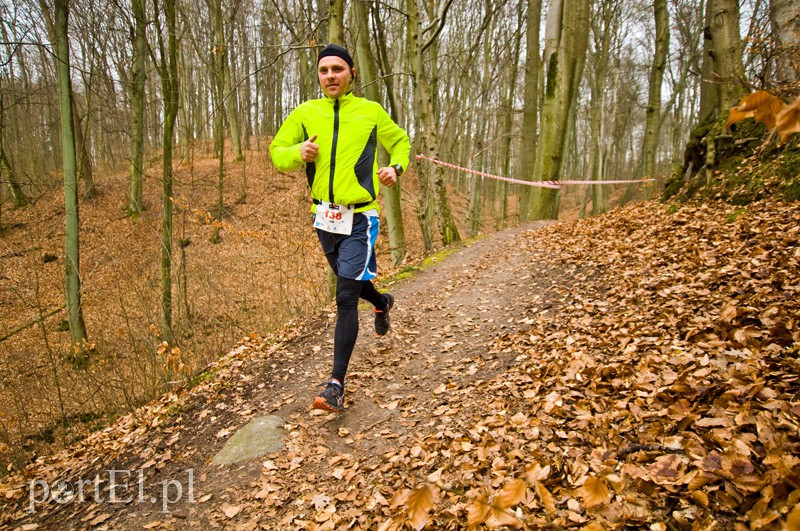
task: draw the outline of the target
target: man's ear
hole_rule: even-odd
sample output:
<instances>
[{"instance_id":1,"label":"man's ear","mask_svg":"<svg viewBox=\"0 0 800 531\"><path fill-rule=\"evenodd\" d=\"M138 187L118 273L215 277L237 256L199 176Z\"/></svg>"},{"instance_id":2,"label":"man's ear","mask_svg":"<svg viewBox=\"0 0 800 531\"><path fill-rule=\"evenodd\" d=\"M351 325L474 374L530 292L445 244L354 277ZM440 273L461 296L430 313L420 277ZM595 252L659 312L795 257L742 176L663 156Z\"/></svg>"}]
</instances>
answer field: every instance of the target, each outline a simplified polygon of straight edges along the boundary
<instances>
[{"instance_id":1,"label":"man's ear","mask_svg":"<svg viewBox=\"0 0 800 531\"><path fill-rule=\"evenodd\" d=\"M357 75L356 69L354 68L352 68L351 71L351 83L354 81Z\"/></svg>"}]
</instances>

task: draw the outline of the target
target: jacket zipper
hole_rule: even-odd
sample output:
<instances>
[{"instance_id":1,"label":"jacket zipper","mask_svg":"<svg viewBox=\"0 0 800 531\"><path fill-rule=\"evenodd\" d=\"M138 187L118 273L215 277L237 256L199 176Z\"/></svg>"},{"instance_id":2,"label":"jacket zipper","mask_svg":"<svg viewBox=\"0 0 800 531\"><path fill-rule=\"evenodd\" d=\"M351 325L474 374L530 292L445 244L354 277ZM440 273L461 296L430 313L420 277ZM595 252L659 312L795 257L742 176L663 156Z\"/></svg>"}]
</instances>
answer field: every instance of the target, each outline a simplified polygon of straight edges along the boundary
<instances>
[{"instance_id":1,"label":"jacket zipper","mask_svg":"<svg viewBox=\"0 0 800 531\"><path fill-rule=\"evenodd\" d=\"M339 99L337 99L334 104L334 128L333 132L330 168L329 193L329 203L335 203L334 198L334 185L335 163L336 152L338 140L339 120Z\"/></svg>"}]
</instances>

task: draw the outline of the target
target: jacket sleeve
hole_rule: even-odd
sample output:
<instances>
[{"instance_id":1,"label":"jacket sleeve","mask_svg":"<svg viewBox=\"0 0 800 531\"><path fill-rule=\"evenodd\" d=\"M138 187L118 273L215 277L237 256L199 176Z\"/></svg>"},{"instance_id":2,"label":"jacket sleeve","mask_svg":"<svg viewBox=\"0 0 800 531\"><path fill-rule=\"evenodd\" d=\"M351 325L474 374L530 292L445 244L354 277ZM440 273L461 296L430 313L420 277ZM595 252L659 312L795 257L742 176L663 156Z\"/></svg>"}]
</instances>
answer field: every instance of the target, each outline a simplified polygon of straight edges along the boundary
<instances>
[{"instance_id":1,"label":"jacket sleeve","mask_svg":"<svg viewBox=\"0 0 800 531\"><path fill-rule=\"evenodd\" d=\"M305 164L301 156L301 146L305 139L305 133L300 118L301 114L298 107L290 113L290 114L281 126L270 145L269 150L274 166L280 171L287 172L293 170L302 168Z\"/></svg>"},{"instance_id":2,"label":"jacket sleeve","mask_svg":"<svg viewBox=\"0 0 800 531\"><path fill-rule=\"evenodd\" d=\"M386 111L381 107L379 111L378 126L378 140L390 155L390 165L400 164L404 170L408 170L411 147L409 137L407 133L393 121Z\"/></svg>"}]
</instances>

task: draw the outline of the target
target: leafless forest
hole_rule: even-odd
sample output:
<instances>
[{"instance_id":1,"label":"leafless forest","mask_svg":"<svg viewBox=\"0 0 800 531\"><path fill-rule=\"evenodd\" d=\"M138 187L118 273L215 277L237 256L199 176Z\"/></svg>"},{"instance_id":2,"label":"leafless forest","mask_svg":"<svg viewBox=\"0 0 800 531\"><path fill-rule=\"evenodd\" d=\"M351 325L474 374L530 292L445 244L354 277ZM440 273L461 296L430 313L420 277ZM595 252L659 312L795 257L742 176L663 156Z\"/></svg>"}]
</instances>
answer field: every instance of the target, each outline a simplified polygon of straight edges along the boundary
<instances>
[{"instance_id":1,"label":"leafless forest","mask_svg":"<svg viewBox=\"0 0 800 531\"><path fill-rule=\"evenodd\" d=\"M317 49L330 41L347 45L356 60L358 94L380 101L412 138L415 153L485 172L530 181L655 179L655 185L578 186L556 190L504 184L417 161L403 179L403 191L384 191L385 245L379 257L385 271L460 240L526 220L558 218L568 206L579 216L600 214L621 203L655 196L674 172L702 172L713 161L689 162L684 154L692 139L720 135L727 111L754 89L786 95L800 72L800 14L793 0L617 0L351 1L163 0L0 0L0 170L0 355L3 385L0 394L0 459L10 466L20 466L45 443L60 445L178 385L194 384L204 366L243 336L264 333L326 301L325 262L305 221L308 204L303 176L277 174L265 153L271 137L296 104L320 95L314 66Z\"/></svg>"}]
</instances>

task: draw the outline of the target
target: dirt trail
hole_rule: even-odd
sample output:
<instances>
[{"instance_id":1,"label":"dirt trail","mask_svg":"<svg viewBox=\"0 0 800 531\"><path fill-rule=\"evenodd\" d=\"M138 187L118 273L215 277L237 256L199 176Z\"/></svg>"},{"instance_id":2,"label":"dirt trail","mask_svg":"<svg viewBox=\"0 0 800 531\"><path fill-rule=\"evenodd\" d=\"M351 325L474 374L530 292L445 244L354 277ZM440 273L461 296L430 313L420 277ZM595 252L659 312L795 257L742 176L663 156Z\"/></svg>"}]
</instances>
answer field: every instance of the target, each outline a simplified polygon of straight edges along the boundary
<instances>
[{"instance_id":1,"label":"dirt trail","mask_svg":"<svg viewBox=\"0 0 800 531\"><path fill-rule=\"evenodd\" d=\"M361 335L347 379L347 412L338 416L308 409L329 372L335 310L333 306L268 338L248 337L196 379L194 387L161 398L61 454L32 464L13 484L0 484L0 529L108 529L363 530L463 529L467 522L487 527L565 528L587 525L615 528L790 528L800 517L797 490L800 413L798 368L797 287L800 283L800 208L795 204L754 203L737 219L735 207L721 203L673 208L653 203L634 205L588 220L551 227L525 226L485 237L412 278L388 286L397 297L390 336L374 338L369 307L362 309ZM284 449L228 467L210 461L241 427L264 415L279 415L285 423ZM27 514L28 482L96 478L97 495L83 502L36 504L34 515ZM111 470L129 471L128 484L125 503L110 503Z\"/></svg>"},{"instance_id":2,"label":"dirt trail","mask_svg":"<svg viewBox=\"0 0 800 531\"><path fill-rule=\"evenodd\" d=\"M130 475L117 475L117 485L127 480L127 489L118 489L119 498L133 498L126 503L100 503L40 504L33 515L24 512L29 508L29 492L16 504L14 516L0 530L24 524L39 524L38 529L88 528L127 529L144 528L183 529L199 523L213 528L235 511L236 529L283 528L263 507L271 507L277 516L286 502L276 485L306 483L299 491L311 489L317 480L328 480L329 467L355 463L355 469L376 470L388 453L412 446L420 435L417 431L447 402L441 397L473 381L488 379L502 372L511 360L487 353L486 344L501 333L513 332L524 322L532 297L546 285L530 274L530 261L517 242L519 235L543 226L539 223L508 229L473 242L413 278L386 286L398 300L392 313L393 329L387 337L377 339L372 332L372 310L360 309L360 335L348 372L345 415L336 416L308 410L311 400L330 371L335 309L331 306L315 318L301 324L288 340L266 343L251 340L241 345L207 385L201 385L168 406L167 415L145 430L140 426L121 441L108 443L93 456L90 444L70 461L70 470L60 472L71 479L101 477L100 490L108 500L108 470L131 471ZM228 437L254 417L271 414L285 418L289 431L286 448L274 455L224 467L209 463ZM179 500L177 490L169 492L166 480L185 489ZM59 477L59 462L53 462L49 482Z\"/></svg>"}]
</instances>

